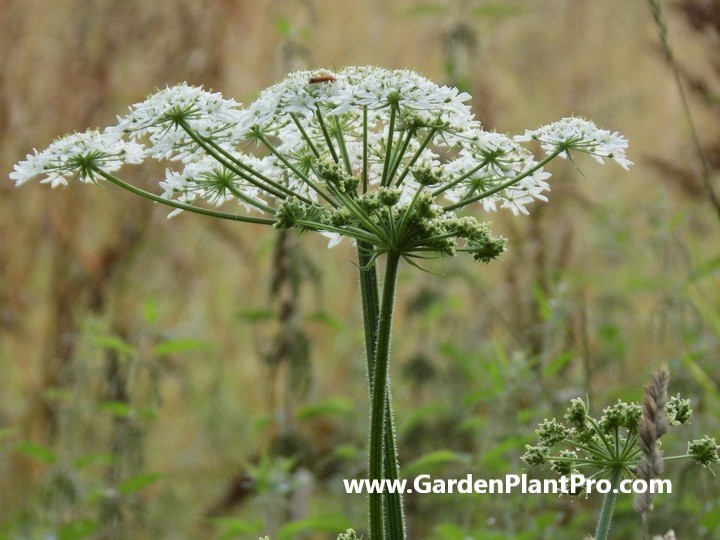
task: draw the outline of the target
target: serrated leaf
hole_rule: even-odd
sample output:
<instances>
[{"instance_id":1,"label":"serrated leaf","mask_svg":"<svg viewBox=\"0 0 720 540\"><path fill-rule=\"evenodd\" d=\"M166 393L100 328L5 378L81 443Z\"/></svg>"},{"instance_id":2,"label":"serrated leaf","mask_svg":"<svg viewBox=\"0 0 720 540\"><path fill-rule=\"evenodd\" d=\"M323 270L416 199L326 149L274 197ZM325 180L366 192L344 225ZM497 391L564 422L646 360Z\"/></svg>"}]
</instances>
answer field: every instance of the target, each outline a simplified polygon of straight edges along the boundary
<instances>
[{"instance_id":1,"label":"serrated leaf","mask_svg":"<svg viewBox=\"0 0 720 540\"><path fill-rule=\"evenodd\" d=\"M26 456L48 464L53 464L57 462L57 455L51 449L41 445L36 444L30 441L21 441L16 447L16 451Z\"/></svg>"},{"instance_id":2,"label":"serrated leaf","mask_svg":"<svg viewBox=\"0 0 720 540\"><path fill-rule=\"evenodd\" d=\"M191 351L206 349L210 347L209 343L205 341L189 338L185 339L169 340L161 343L155 346L152 351L155 356L164 356Z\"/></svg>"},{"instance_id":3,"label":"serrated leaf","mask_svg":"<svg viewBox=\"0 0 720 540\"><path fill-rule=\"evenodd\" d=\"M157 482L163 475L159 473L142 473L131 477L122 482L119 486L119 492L125 495L137 492Z\"/></svg>"}]
</instances>

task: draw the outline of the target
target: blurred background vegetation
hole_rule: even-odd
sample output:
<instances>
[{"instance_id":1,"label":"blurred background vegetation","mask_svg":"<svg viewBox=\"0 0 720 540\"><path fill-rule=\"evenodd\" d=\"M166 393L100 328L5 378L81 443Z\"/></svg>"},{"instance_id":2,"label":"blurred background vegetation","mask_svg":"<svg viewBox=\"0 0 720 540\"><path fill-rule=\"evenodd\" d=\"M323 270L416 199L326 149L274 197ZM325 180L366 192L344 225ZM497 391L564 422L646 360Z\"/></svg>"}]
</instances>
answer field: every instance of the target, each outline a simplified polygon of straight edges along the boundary
<instances>
[{"instance_id":1,"label":"blurred background vegetation","mask_svg":"<svg viewBox=\"0 0 720 540\"><path fill-rule=\"evenodd\" d=\"M468 0L339 2L328 0L155 0L0 1L0 169L5 176L32 147L42 148L60 134L107 124L154 89L186 80L246 102L291 69L369 64L418 70L437 82L456 85L471 93L476 114L487 127L514 134L574 113L630 138L631 173L580 159L585 179L567 162L553 164L554 182L549 204L535 204L531 216L491 215L495 232L508 237L508 253L488 267L460 257L427 265L437 276L406 269L402 273L393 352L394 394L404 474L486 478L525 471L519 458L543 417L560 416L570 397L588 396L595 413L619 398L639 399L652 368L667 361L672 375L670 390L691 397L696 413L693 424L664 437L666 453L684 453L684 441L704 433L720 436L720 221L708 195L686 117L647 2L619 0ZM185 215L167 221L167 210L108 186L56 189L30 185L19 189L0 181L0 538L82 538L333 538L348 526L365 529L365 496L343 494L341 479L364 476L367 405L358 287L349 244L327 251L325 240ZM412 539L577 538L592 530L600 500L514 495L412 495L407 500ZM668 31L715 189L720 189L720 4L714 0L674 0L663 3ZM658 497L651 527L656 534L675 528L679 538L720 538L720 490L709 472L692 465L668 465L676 492ZM619 500L614 538L640 538L639 520L629 495ZM126 169L125 178L152 189L163 170Z\"/></svg>"}]
</instances>

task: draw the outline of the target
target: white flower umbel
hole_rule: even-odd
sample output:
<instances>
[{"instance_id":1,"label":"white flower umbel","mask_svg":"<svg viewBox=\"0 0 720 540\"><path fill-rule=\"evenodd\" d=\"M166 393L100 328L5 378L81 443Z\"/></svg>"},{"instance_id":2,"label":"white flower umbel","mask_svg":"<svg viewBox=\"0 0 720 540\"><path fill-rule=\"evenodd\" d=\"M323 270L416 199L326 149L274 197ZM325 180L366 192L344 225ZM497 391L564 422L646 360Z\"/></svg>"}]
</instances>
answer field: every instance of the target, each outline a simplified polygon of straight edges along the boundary
<instances>
[{"instance_id":1,"label":"white flower umbel","mask_svg":"<svg viewBox=\"0 0 720 540\"><path fill-rule=\"evenodd\" d=\"M625 157L626 139L579 118L568 118L515 137L483 130L468 104L470 96L453 87L439 86L416 72L372 67L349 67L336 72L321 70L295 72L262 92L247 108L219 94L183 83L157 92L130 108L130 112L102 134L94 131L61 139L17 165L11 177L19 184L44 173L44 181L58 186L76 175L83 181L95 179L97 173L128 189L119 178L106 176L125 163L139 162L145 156L182 164L171 166L160 184L163 194L153 197L182 210L208 204L216 207L237 199L246 213L266 214L263 222L321 232L334 239L349 237L372 245L377 254L395 250L405 257L455 253L455 241L460 239L461 250L489 255L479 247L479 231L457 221L477 203L485 212L508 207L514 214L527 213L530 202L547 200L549 174L543 167L556 156L570 157L573 151L588 153L600 162L610 158L626 169L632 163ZM547 155L540 160L523 144L537 139ZM245 219L233 213L231 219Z\"/></svg>"},{"instance_id":2,"label":"white flower umbel","mask_svg":"<svg viewBox=\"0 0 720 540\"><path fill-rule=\"evenodd\" d=\"M242 125L243 114L238 103L231 99L224 99L220 93L214 93L183 83L160 91L150 96L144 101L130 107L130 113L124 117L118 117L118 124L107 128L107 132L128 134L133 140L147 135L150 145L147 150L150 156L161 159L166 158L180 159L190 161L202 157L202 152L196 143L183 128L183 123L200 135L213 138L217 142L237 142L232 136L232 129Z\"/></svg>"},{"instance_id":3,"label":"white flower umbel","mask_svg":"<svg viewBox=\"0 0 720 540\"><path fill-rule=\"evenodd\" d=\"M44 151L26 155L26 159L16 164L13 171L9 176L18 186L38 176L44 176L40 183L50 183L52 187L67 185L69 179L77 178L84 182L96 181L98 176L94 173L99 170L110 172L118 170L125 163L141 163L144 155L144 147L134 142L125 142L116 134L99 132L94 129L86 132L67 135L56 140Z\"/></svg>"},{"instance_id":4,"label":"white flower umbel","mask_svg":"<svg viewBox=\"0 0 720 540\"><path fill-rule=\"evenodd\" d=\"M535 130L528 130L524 135L515 137L517 141L524 142L532 140L538 140L545 151L550 154L559 150L562 157L569 157L571 149L591 155L600 163L604 163L604 158L612 159L626 170L634 163L626 158L625 151L628 145L627 139L618 133L597 128L593 122L577 117L567 117L546 126L541 127Z\"/></svg>"}]
</instances>

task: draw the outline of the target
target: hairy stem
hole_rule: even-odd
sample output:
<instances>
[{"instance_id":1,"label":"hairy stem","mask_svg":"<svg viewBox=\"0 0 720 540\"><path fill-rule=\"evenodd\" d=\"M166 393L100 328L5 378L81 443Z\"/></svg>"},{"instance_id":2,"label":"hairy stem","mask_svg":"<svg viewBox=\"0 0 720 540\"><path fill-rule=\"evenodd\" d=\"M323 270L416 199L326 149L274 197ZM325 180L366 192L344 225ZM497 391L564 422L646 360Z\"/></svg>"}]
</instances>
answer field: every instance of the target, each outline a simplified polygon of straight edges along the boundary
<instances>
[{"instance_id":1,"label":"hairy stem","mask_svg":"<svg viewBox=\"0 0 720 540\"><path fill-rule=\"evenodd\" d=\"M368 375L370 390L373 386L373 382L379 313L380 309L376 265L372 262L371 245L358 241L358 254L361 294L362 300ZM386 477L390 479L399 479L399 473L392 406L389 391L386 396L385 409L385 426L383 463ZM402 497L401 493L388 493L384 500L385 530L392 534L392 538L404 539L405 525Z\"/></svg>"},{"instance_id":2,"label":"hairy stem","mask_svg":"<svg viewBox=\"0 0 720 540\"><path fill-rule=\"evenodd\" d=\"M399 253L389 252L387 258L382 298L378 320L371 397L371 418L369 460L369 479L380 482L384 476L384 444L386 429L386 407L388 403L388 374L392 319L397 275L400 258ZM378 540L387 538L400 539L404 538L404 532L400 522L400 531L392 530L384 531L384 497L382 492L369 494L371 540Z\"/></svg>"},{"instance_id":3,"label":"hairy stem","mask_svg":"<svg viewBox=\"0 0 720 540\"><path fill-rule=\"evenodd\" d=\"M618 494L617 491L622 473L622 467L616 465L612 471L610 480L611 484L611 489L605 495L599 518L594 540L607 540L611 525L615 502Z\"/></svg>"}]
</instances>

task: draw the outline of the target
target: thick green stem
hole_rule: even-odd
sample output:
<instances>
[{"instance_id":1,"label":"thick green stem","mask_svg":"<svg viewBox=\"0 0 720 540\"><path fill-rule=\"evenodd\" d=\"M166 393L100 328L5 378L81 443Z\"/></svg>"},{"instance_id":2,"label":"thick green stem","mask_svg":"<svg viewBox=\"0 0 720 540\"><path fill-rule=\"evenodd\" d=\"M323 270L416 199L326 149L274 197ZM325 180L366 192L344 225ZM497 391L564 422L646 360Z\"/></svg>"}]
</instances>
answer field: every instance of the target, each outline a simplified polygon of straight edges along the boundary
<instances>
[{"instance_id":1,"label":"thick green stem","mask_svg":"<svg viewBox=\"0 0 720 540\"><path fill-rule=\"evenodd\" d=\"M376 266L372 260L371 245L358 241L358 255L361 292L362 300L368 375L369 384L371 389L373 385L375 354L380 306L379 302ZM391 480L399 478L399 468L397 458L396 442L390 392L386 394L385 413L384 458L383 463L386 477ZM387 493L384 500L385 530L394 538L405 539L405 525L402 498L402 493Z\"/></svg>"},{"instance_id":2,"label":"thick green stem","mask_svg":"<svg viewBox=\"0 0 720 540\"><path fill-rule=\"evenodd\" d=\"M396 281L400 257L397 252L389 252L387 258L385 276L383 287L382 301L378 320L374 367L371 388L371 416L369 462L369 479L378 483L382 482L384 475L384 450L386 410L388 391L388 371L392 320ZM372 540L379 540L387 538L398 539L404 538L404 531L384 531L384 497L382 492L369 494L370 518L370 531Z\"/></svg>"},{"instance_id":3,"label":"thick green stem","mask_svg":"<svg viewBox=\"0 0 720 540\"><path fill-rule=\"evenodd\" d=\"M611 525L614 507L618 494L617 492L622 473L622 466L615 466L612 471L610 480L611 484L611 489L605 495L599 518L595 536L595 540L607 540Z\"/></svg>"}]
</instances>

